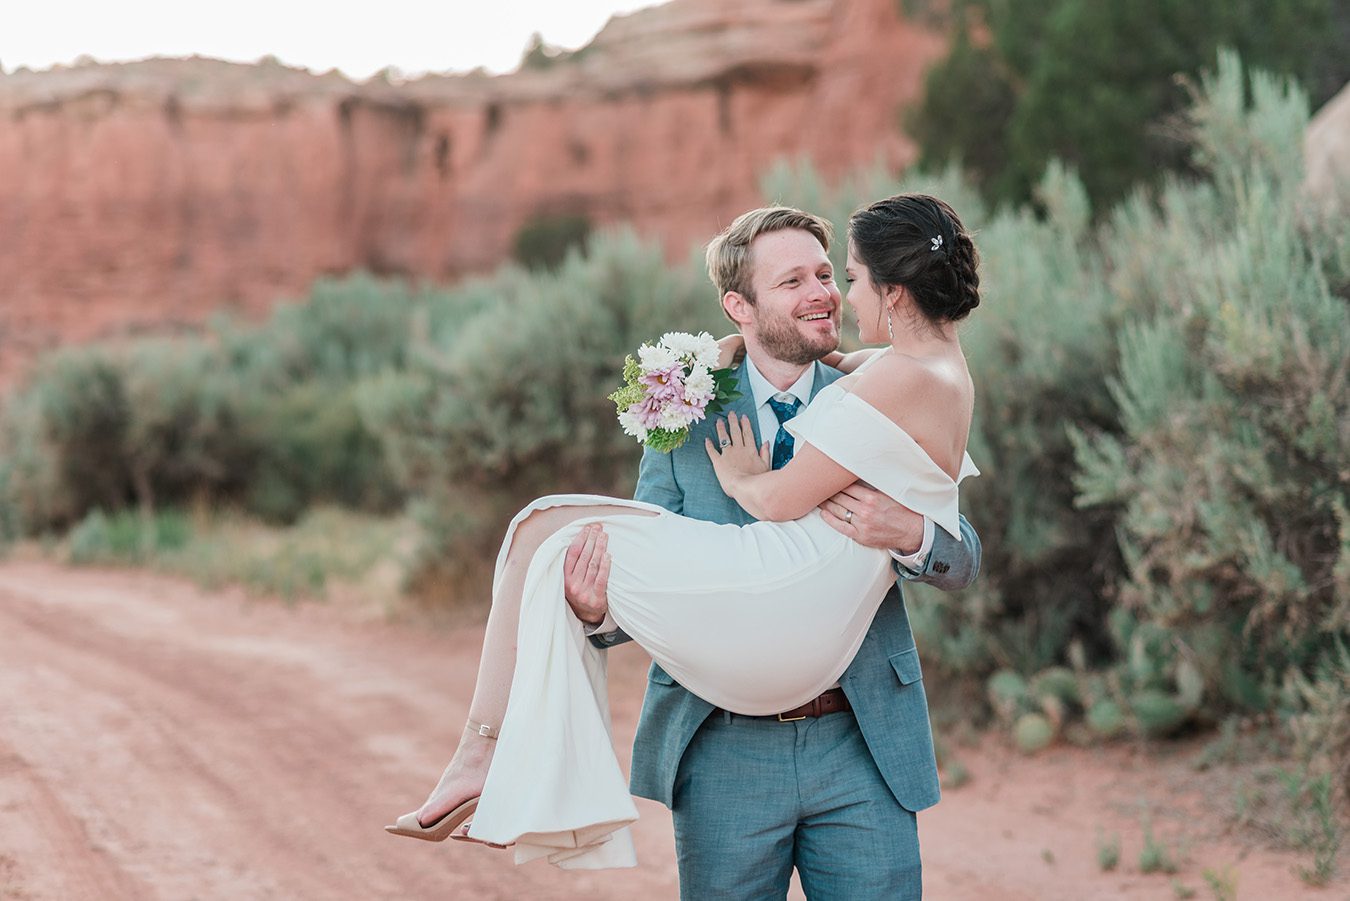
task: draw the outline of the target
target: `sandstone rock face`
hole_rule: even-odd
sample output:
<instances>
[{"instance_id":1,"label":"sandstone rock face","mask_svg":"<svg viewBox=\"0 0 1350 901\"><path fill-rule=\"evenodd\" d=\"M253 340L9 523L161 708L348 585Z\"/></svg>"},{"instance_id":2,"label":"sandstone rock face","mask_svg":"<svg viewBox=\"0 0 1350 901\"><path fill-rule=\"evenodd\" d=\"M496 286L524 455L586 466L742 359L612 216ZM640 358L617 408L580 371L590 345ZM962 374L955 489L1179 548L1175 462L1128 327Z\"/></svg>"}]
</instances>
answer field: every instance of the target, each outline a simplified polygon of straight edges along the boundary
<instances>
[{"instance_id":1,"label":"sandstone rock face","mask_svg":"<svg viewBox=\"0 0 1350 901\"><path fill-rule=\"evenodd\" d=\"M0 379L42 346L136 330L195 323L221 307L260 314L283 297L299 295L316 276L359 269L443 280L490 268L505 258L520 227L539 214L585 213L597 224L629 222L680 256L760 199L756 179L776 158L808 156L829 176L878 160L898 170L913 161L917 149L900 131L898 113L921 95L923 69L943 52L943 38L899 17L895 0L677 0L612 20L590 46L546 68L493 77L476 74L354 84L336 73L316 75L270 63L239 65L197 58L0 74Z\"/></svg>"},{"instance_id":2,"label":"sandstone rock face","mask_svg":"<svg viewBox=\"0 0 1350 901\"><path fill-rule=\"evenodd\" d=\"M1350 207L1350 83L1323 106L1310 121L1305 137L1304 146L1306 169L1305 194L1311 204L1327 215L1344 214Z\"/></svg>"}]
</instances>

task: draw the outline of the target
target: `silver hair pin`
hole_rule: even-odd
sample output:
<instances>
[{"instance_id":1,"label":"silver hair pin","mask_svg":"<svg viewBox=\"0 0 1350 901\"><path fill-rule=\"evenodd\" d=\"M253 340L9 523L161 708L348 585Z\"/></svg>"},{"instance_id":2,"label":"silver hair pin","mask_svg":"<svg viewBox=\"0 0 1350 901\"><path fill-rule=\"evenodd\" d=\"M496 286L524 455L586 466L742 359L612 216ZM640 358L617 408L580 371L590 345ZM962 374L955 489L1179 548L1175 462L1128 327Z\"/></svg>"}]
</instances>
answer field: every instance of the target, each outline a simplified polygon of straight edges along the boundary
<instances>
[{"instance_id":1,"label":"silver hair pin","mask_svg":"<svg viewBox=\"0 0 1350 901\"><path fill-rule=\"evenodd\" d=\"M932 245L931 246L931 251L935 252L940 250L943 244L943 239L941 235L931 238Z\"/></svg>"}]
</instances>

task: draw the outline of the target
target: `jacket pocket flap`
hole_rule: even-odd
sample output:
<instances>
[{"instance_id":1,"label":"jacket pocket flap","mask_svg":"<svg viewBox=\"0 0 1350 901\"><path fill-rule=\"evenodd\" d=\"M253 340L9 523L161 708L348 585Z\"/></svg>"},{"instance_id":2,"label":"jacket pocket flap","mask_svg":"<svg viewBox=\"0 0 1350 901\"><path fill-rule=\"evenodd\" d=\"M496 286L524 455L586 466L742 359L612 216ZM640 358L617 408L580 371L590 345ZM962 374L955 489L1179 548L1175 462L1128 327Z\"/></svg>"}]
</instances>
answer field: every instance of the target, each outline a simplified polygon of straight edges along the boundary
<instances>
[{"instance_id":1,"label":"jacket pocket flap","mask_svg":"<svg viewBox=\"0 0 1350 901\"><path fill-rule=\"evenodd\" d=\"M675 680L668 674L657 664L653 664L649 673L649 680L653 682L665 685L676 685Z\"/></svg>"},{"instance_id":2,"label":"jacket pocket flap","mask_svg":"<svg viewBox=\"0 0 1350 901\"><path fill-rule=\"evenodd\" d=\"M917 647L890 656L889 660L901 683L907 685L919 681L922 677L920 662Z\"/></svg>"}]
</instances>

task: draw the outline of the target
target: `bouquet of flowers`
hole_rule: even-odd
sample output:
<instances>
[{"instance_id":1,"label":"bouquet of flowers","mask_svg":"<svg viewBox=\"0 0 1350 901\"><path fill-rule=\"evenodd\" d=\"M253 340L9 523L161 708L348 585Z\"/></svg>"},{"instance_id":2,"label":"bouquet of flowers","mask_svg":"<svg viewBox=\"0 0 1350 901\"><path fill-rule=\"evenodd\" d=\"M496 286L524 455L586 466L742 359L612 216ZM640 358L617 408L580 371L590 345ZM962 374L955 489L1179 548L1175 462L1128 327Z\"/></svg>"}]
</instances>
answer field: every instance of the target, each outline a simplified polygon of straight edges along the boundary
<instances>
[{"instance_id":1,"label":"bouquet of flowers","mask_svg":"<svg viewBox=\"0 0 1350 901\"><path fill-rule=\"evenodd\" d=\"M739 396L733 369L716 369L720 351L716 341L707 331L696 335L680 332L664 334L656 344L641 344L636 357L626 356L623 374L625 385L609 396L617 405L619 422L625 433L636 438L642 444L660 452L670 452L684 444L694 424L723 409L725 404Z\"/></svg>"}]
</instances>

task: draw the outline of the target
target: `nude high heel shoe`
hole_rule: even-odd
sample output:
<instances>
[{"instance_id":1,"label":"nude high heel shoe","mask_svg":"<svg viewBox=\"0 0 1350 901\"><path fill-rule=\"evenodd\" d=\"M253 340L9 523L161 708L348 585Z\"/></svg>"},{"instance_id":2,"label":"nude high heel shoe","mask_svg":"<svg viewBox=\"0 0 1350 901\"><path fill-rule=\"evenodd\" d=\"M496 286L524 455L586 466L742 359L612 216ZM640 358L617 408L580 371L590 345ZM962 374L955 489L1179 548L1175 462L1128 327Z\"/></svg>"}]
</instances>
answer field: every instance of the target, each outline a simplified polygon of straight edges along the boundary
<instances>
[{"instance_id":1,"label":"nude high heel shoe","mask_svg":"<svg viewBox=\"0 0 1350 901\"><path fill-rule=\"evenodd\" d=\"M393 825L385 825L385 830L391 834L435 842L442 841L464 826L464 837L454 836L457 840L491 844L467 837L467 824L478 806L480 795L467 800L432 823L424 825L419 822L416 811L401 815ZM470 721L466 724L470 731L490 740L497 740L499 730Z\"/></svg>"},{"instance_id":2,"label":"nude high heel shoe","mask_svg":"<svg viewBox=\"0 0 1350 901\"><path fill-rule=\"evenodd\" d=\"M393 825L385 825L385 830L392 834L436 842L442 841L469 819L475 811L479 801L477 796L460 805L430 824L423 826L418 820L416 811L400 816Z\"/></svg>"}]
</instances>

